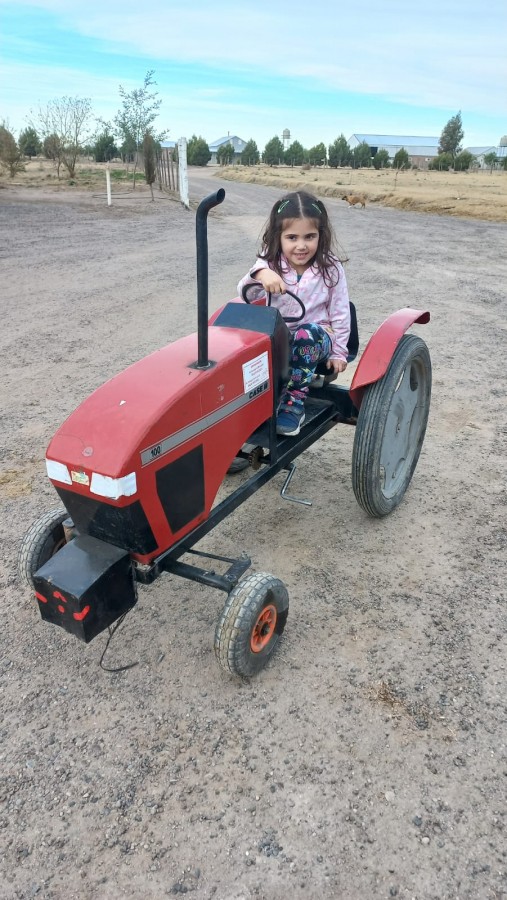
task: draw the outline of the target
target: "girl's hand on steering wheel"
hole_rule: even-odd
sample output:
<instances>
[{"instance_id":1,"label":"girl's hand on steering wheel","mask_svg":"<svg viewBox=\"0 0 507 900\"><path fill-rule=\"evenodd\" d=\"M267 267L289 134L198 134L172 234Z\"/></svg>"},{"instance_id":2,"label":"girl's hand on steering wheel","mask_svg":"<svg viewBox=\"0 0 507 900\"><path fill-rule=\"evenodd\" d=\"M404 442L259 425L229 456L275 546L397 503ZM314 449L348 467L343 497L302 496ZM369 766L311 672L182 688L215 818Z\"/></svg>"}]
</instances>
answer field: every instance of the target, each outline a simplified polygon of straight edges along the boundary
<instances>
[{"instance_id":1,"label":"girl's hand on steering wheel","mask_svg":"<svg viewBox=\"0 0 507 900\"><path fill-rule=\"evenodd\" d=\"M255 280L261 283L265 290L270 293L281 294L286 293L286 285L279 275L268 268L264 268L257 271L254 276Z\"/></svg>"},{"instance_id":2,"label":"girl's hand on steering wheel","mask_svg":"<svg viewBox=\"0 0 507 900\"><path fill-rule=\"evenodd\" d=\"M347 361L337 358L329 358L326 363L326 367L329 369L332 369L335 374L339 374L345 370L347 366Z\"/></svg>"}]
</instances>

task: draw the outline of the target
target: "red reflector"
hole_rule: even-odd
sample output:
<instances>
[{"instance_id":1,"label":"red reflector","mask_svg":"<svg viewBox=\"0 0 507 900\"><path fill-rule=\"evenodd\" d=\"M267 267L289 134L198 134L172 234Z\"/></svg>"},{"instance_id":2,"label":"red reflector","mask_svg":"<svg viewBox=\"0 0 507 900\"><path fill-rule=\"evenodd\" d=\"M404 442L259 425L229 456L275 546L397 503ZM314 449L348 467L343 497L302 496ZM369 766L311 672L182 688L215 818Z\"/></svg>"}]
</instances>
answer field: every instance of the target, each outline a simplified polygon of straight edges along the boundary
<instances>
[{"instance_id":1,"label":"red reflector","mask_svg":"<svg viewBox=\"0 0 507 900\"><path fill-rule=\"evenodd\" d=\"M87 605L81 612L74 612L73 615L74 619L78 621L83 621L84 619L90 611L91 606Z\"/></svg>"},{"instance_id":2,"label":"red reflector","mask_svg":"<svg viewBox=\"0 0 507 900\"><path fill-rule=\"evenodd\" d=\"M37 592L35 592L35 596L38 601L43 603L47 603L48 602L46 598L41 594Z\"/></svg>"}]
</instances>

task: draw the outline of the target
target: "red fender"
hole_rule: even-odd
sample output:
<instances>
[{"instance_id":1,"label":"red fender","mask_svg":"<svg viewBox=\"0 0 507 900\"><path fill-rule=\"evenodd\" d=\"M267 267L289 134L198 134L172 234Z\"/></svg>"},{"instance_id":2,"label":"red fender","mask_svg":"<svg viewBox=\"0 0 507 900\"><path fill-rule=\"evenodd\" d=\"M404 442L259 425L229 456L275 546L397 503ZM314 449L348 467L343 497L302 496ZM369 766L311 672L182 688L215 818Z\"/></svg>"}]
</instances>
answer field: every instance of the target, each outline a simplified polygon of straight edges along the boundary
<instances>
[{"instance_id":1,"label":"red fender","mask_svg":"<svg viewBox=\"0 0 507 900\"><path fill-rule=\"evenodd\" d=\"M379 327L371 337L362 355L351 384L350 395L356 409L360 408L365 389L369 385L379 380L386 372L400 339L413 323L424 324L428 323L430 319L430 311L422 311L406 307L390 315Z\"/></svg>"}]
</instances>

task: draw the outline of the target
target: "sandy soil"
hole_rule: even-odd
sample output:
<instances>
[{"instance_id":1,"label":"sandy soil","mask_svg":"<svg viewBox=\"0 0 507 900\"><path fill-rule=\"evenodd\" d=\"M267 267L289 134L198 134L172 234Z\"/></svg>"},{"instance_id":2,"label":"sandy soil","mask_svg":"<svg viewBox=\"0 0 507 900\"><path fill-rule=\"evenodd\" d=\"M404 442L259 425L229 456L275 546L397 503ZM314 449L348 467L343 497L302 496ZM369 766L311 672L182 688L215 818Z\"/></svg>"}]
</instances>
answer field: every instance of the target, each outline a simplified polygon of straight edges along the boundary
<instances>
[{"instance_id":1,"label":"sandy soil","mask_svg":"<svg viewBox=\"0 0 507 900\"><path fill-rule=\"evenodd\" d=\"M269 571L286 582L292 605L279 651L257 679L244 682L225 675L213 659L213 631L226 595L167 575L145 589L108 650L108 665L138 664L116 675L98 668L105 636L87 646L41 621L34 602L17 577L16 556L24 530L57 500L44 469L45 446L61 422L96 386L146 353L196 329L194 215L164 197L151 204L142 190L107 207L103 197L12 188L1 191L2 253L1 407L2 445L0 464L2 563L1 699L0 892L1 898L156 898L187 893L196 899L391 898L497 900L507 897L506 710L506 474L505 340L506 228L499 224L397 211L376 205L349 211L339 199L326 201L341 243L350 257L347 267L351 296L358 306L362 346L387 314L405 305L431 309L432 322L415 330L428 342L434 365L434 394L426 442L411 486L400 508L384 521L371 521L356 504L349 479L353 430L338 426L300 458L291 491L314 502L308 509L280 499L281 478L267 485L210 534L201 548L234 556L243 549L252 557L252 571ZM226 202L209 217L211 308L234 296L237 280L249 268L268 209L279 194L273 187L226 182ZM194 201L222 183L210 171L190 173Z\"/></svg>"}]
</instances>

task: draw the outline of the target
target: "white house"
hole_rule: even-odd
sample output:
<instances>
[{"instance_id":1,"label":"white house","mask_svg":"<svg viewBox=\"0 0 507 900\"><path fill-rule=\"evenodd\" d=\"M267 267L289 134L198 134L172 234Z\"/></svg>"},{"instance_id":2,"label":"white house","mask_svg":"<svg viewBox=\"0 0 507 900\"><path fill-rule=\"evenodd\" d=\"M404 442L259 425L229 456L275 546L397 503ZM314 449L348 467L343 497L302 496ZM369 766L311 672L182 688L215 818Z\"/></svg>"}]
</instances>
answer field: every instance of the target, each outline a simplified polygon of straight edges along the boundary
<instances>
[{"instance_id":1,"label":"white house","mask_svg":"<svg viewBox=\"0 0 507 900\"><path fill-rule=\"evenodd\" d=\"M210 164L215 165L217 164L217 153L220 147L228 143L232 145L234 149L234 157L233 161L237 161L239 158L245 147L247 142L235 135L227 135L226 137L222 137L209 144L209 148L211 153L211 157Z\"/></svg>"},{"instance_id":2,"label":"white house","mask_svg":"<svg viewBox=\"0 0 507 900\"><path fill-rule=\"evenodd\" d=\"M480 168L486 168L488 167L484 160L485 156L491 153L495 153L498 161L502 162L507 156L507 136L503 136L498 146L467 147L466 150L471 153L476 159L477 163Z\"/></svg>"}]
</instances>

